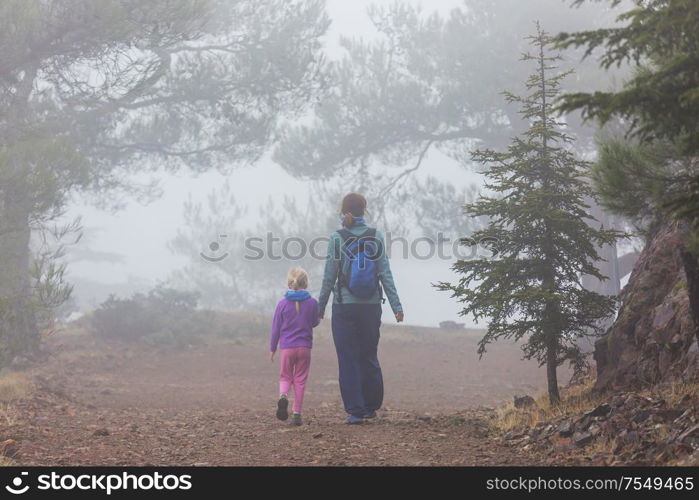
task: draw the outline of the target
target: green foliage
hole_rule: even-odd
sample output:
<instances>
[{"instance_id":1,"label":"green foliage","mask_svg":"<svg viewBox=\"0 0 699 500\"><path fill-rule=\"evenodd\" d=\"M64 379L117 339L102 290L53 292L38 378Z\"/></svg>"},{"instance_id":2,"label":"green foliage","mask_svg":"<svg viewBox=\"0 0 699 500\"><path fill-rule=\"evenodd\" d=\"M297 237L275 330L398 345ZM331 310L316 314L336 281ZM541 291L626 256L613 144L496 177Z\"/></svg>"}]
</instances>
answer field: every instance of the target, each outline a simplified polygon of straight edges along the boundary
<instances>
[{"instance_id":1,"label":"green foliage","mask_svg":"<svg viewBox=\"0 0 699 500\"><path fill-rule=\"evenodd\" d=\"M483 150L473 153L473 159L485 166L486 186L493 194L465 207L469 216L489 218L487 227L472 234L465 242L485 241L496 257L457 261L453 268L461 277L457 283L439 283L438 288L452 293L464 306L461 314L488 320L488 330L479 343L479 354L484 355L488 344L502 338L521 340L525 357L536 359L548 368L549 396L554 403L558 398L555 368L567 360L579 368L583 359L575 341L579 337L599 333L601 320L613 314L615 299L584 289L580 277L588 275L605 280L594 264L601 259L594 247L613 243L619 236L617 231L593 228L585 199L592 197L592 191L585 177L590 165L575 158L568 148L572 139L562 131L562 124L554 120L552 103L559 93L560 83L569 73L556 73L555 61L560 57L545 55L551 39L541 30L531 41L539 53L523 57L536 62L537 71L528 78L526 86L530 93L523 98L506 92L507 100L520 104L522 117L529 125L528 130L514 140L506 151Z\"/></svg>"},{"instance_id":2,"label":"green foliage","mask_svg":"<svg viewBox=\"0 0 699 500\"><path fill-rule=\"evenodd\" d=\"M112 295L94 311L91 320L93 333L97 336L113 340L129 341L144 340L153 344L184 346L200 342L201 335L206 332L207 322L202 322L196 310L198 294L159 287L146 294L136 294L128 299L120 299Z\"/></svg>"},{"instance_id":3,"label":"green foliage","mask_svg":"<svg viewBox=\"0 0 699 500\"><path fill-rule=\"evenodd\" d=\"M686 191L692 170L692 160L684 155L677 145L661 140L646 142L616 138L611 138L600 141L597 160L592 165L591 176L602 205L610 211L632 222L636 230L642 234L650 233L673 209L668 200L674 201L681 198Z\"/></svg>"},{"instance_id":4,"label":"green foliage","mask_svg":"<svg viewBox=\"0 0 699 500\"><path fill-rule=\"evenodd\" d=\"M696 157L684 159L684 163L689 165L688 171L692 174L686 174L679 179L675 179L675 185L680 184L675 190L675 194L670 196L663 204L663 208L674 214L677 218L687 220L691 223L695 233L692 240L693 252L699 255L699 247L697 239L699 236L699 175L695 175L699 167L699 162Z\"/></svg>"},{"instance_id":5,"label":"green foliage","mask_svg":"<svg viewBox=\"0 0 699 500\"><path fill-rule=\"evenodd\" d=\"M248 312L225 312L198 308L199 294L195 292L183 291L160 286L145 294L134 294L131 298L121 299L112 295L93 312L90 318L91 330L95 336L111 340L131 342L141 342L156 346L181 348L204 343L208 340L220 339L238 341L242 338L256 336L269 328L268 319L257 316Z\"/></svg>"},{"instance_id":6,"label":"green foliage","mask_svg":"<svg viewBox=\"0 0 699 500\"><path fill-rule=\"evenodd\" d=\"M560 47L586 47L586 55L597 54L598 49L602 50L600 64L605 68L626 63L636 64L637 71L618 91L574 93L564 96L561 109L568 111L581 109L585 117L599 119L603 124L616 115L629 120L632 134L643 140L660 139L678 143L686 154L696 154L699 150L699 32L699 3L695 0L633 0L633 7L619 16L622 27L561 34L556 38ZM619 4L619 0L610 0L613 5Z\"/></svg>"}]
</instances>

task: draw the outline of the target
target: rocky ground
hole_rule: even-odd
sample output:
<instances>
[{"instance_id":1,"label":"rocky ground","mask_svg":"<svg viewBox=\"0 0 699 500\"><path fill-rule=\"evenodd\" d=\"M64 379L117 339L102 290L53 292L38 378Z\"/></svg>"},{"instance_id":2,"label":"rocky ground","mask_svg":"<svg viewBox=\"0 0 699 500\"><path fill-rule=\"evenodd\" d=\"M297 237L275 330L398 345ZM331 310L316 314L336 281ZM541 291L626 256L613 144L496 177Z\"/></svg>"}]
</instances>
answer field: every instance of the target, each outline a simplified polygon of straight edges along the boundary
<instances>
[{"instance_id":1,"label":"rocky ground","mask_svg":"<svg viewBox=\"0 0 699 500\"><path fill-rule=\"evenodd\" d=\"M596 465L666 465L670 464L699 465L699 427L698 418L699 399L695 385L682 388L665 388L667 398L660 395L653 397L633 392L625 392L612 395L585 410L547 418L529 428L507 432L502 438L513 447L546 454L550 457L561 460L573 454ZM537 408L526 408L518 411L532 413L538 412Z\"/></svg>"}]
</instances>

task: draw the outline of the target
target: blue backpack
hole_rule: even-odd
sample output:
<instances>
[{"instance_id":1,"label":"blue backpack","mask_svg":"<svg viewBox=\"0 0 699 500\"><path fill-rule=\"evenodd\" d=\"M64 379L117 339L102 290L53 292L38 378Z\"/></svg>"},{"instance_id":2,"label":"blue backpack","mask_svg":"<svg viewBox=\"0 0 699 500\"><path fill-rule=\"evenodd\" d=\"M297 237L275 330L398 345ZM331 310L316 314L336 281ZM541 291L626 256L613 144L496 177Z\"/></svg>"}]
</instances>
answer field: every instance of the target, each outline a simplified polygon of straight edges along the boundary
<instances>
[{"instance_id":1,"label":"blue backpack","mask_svg":"<svg viewBox=\"0 0 699 500\"><path fill-rule=\"evenodd\" d=\"M381 248L376 236L376 228L370 228L362 234L358 236L343 228L338 231L342 239L342 255L349 260L349 268L347 277L343 273L343 266L340 262L338 275L339 289L344 285L354 296L361 298L369 298L380 288L377 262ZM338 300L341 304L341 296Z\"/></svg>"}]
</instances>

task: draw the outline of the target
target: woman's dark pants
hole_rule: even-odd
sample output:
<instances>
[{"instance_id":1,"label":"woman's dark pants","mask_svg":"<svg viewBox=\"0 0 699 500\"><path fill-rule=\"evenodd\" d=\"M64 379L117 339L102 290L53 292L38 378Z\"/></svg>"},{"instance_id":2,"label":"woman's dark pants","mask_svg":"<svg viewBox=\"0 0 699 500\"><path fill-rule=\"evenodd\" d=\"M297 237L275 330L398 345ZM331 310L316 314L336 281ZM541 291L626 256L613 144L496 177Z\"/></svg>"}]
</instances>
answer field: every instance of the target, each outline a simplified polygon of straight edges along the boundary
<instances>
[{"instance_id":1,"label":"woman's dark pants","mask_svg":"<svg viewBox=\"0 0 699 500\"><path fill-rule=\"evenodd\" d=\"M381 304L349 304L332 304L332 331L338 358L339 370L339 383L344 406L347 413L361 418L368 413L380 409L383 399L383 382L381 369L377 355L381 321Z\"/></svg>"}]
</instances>

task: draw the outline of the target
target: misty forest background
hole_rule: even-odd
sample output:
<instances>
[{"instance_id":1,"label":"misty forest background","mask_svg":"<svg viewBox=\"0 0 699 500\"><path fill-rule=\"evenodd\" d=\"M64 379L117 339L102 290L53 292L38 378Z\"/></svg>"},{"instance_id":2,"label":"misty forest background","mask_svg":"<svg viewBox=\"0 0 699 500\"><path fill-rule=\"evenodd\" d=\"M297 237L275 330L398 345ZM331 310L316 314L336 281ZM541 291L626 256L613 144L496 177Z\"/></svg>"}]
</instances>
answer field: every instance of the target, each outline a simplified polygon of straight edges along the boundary
<instances>
[{"instance_id":1,"label":"misty forest background","mask_svg":"<svg viewBox=\"0 0 699 500\"><path fill-rule=\"evenodd\" d=\"M554 164L571 166L563 187L577 186L568 214L582 209L589 224L573 235L582 246L575 265L553 276L521 268L526 282L567 283L566 295L549 287L550 295L523 295L517 304L506 303L502 290L480 290L491 301L470 308L435 289L434 283L462 298L499 269L486 269L460 285L455 259L391 259L408 322L429 325L460 318L472 326L476 317L491 328L486 344L502 335L519 340L543 327L543 339L529 339L526 354L554 367L576 359L591 346L578 338L602 332L614 319L613 297L619 292L645 240L669 218L695 221L697 70L696 6L690 1L471 0L430 2L352 2L309 0L4 1L0 9L0 365L36 346L62 322L92 310L105 335L152 330L168 339L217 325L192 314L198 308L267 312L283 291L285 273L292 263L310 271L313 293L319 288L323 260L244 260L245 237L323 237L336 227L338 202L344 192L359 191L369 199L370 221L396 237L458 240L478 233L492 234L499 211L473 208L481 195L508 198L489 175L489 163L506 163L538 190L530 165L515 161L547 152L547 112L559 143ZM551 331L551 304L566 297L581 301L556 314L558 327ZM534 318L527 328L504 328L522 316ZM200 254L230 255L214 265Z\"/></svg>"}]
</instances>

